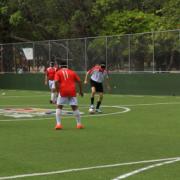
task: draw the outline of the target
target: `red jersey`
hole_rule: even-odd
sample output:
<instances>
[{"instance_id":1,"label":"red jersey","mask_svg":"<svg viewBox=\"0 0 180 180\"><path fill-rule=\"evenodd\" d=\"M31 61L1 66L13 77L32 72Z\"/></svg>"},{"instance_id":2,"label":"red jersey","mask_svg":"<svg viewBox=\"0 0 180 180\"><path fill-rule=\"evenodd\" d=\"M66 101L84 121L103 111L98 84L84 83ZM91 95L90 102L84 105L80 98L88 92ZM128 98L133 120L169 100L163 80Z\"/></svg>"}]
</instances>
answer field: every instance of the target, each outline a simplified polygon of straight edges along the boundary
<instances>
[{"instance_id":1,"label":"red jersey","mask_svg":"<svg viewBox=\"0 0 180 180\"><path fill-rule=\"evenodd\" d=\"M55 80L59 82L59 91L61 96L64 97L76 97L76 82L80 82L80 79L78 75L73 71L67 68L62 68L58 71L57 72L55 76Z\"/></svg>"},{"instance_id":2,"label":"red jersey","mask_svg":"<svg viewBox=\"0 0 180 180\"><path fill-rule=\"evenodd\" d=\"M54 80L55 75L56 71L56 68L52 67L48 67L46 70L46 74L48 78L48 80Z\"/></svg>"}]
</instances>

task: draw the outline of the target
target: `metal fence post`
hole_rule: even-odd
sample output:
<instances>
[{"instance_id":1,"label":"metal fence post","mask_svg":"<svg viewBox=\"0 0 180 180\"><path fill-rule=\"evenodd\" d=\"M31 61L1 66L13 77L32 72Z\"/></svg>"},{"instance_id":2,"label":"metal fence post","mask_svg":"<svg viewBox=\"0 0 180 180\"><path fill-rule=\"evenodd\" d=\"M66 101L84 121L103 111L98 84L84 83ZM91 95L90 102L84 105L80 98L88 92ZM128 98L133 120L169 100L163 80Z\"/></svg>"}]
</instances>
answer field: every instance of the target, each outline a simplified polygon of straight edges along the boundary
<instances>
[{"instance_id":1,"label":"metal fence post","mask_svg":"<svg viewBox=\"0 0 180 180\"><path fill-rule=\"evenodd\" d=\"M16 59L15 54L15 47L14 42L12 47L13 51L13 57L14 69L15 67L14 72L17 73Z\"/></svg>"},{"instance_id":2,"label":"metal fence post","mask_svg":"<svg viewBox=\"0 0 180 180\"><path fill-rule=\"evenodd\" d=\"M48 58L50 63L51 59L51 43L50 39L48 45L49 43L49 53L48 51L49 57Z\"/></svg>"},{"instance_id":3,"label":"metal fence post","mask_svg":"<svg viewBox=\"0 0 180 180\"><path fill-rule=\"evenodd\" d=\"M67 65L69 68L69 43L67 39L66 43L67 47L66 48L66 59Z\"/></svg>"},{"instance_id":4,"label":"metal fence post","mask_svg":"<svg viewBox=\"0 0 180 180\"><path fill-rule=\"evenodd\" d=\"M85 38L84 41L84 55L85 63L84 61L85 65L85 71L87 71L87 38Z\"/></svg>"},{"instance_id":5,"label":"metal fence post","mask_svg":"<svg viewBox=\"0 0 180 180\"><path fill-rule=\"evenodd\" d=\"M0 52L0 72L3 72L3 45L1 45Z\"/></svg>"},{"instance_id":6,"label":"metal fence post","mask_svg":"<svg viewBox=\"0 0 180 180\"><path fill-rule=\"evenodd\" d=\"M33 41L32 45L33 49L33 66L35 67L36 62L35 61L35 43Z\"/></svg>"},{"instance_id":7,"label":"metal fence post","mask_svg":"<svg viewBox=\"0 0 180 180\"><path fill-rule=\"evenodd\" d=\"M153 47L153 73L155 73L155 48L154 35L154 30L152 33Z\"/></svg>"},{"instance_id":8,"label":"metal fence post","mask_svg":"<svg viewBox=\"0 0 180 180\"><path fill-rule=\"evenodd\" d=\"M107 55L108 57L108 52L107 41L108 37L106 35L105 39L106 37L106 55L105 59L106 63L106 67L108 67L108 59Z\"/></svg>"},{"instance_id":9,"label":"metal fence post","mask_svg":"<svg viewBox=\"0 0 180 180\"><path fill-rule=\"evenodd\" d=\"M129 33L128 38L128 53L129 67L129 74L131 71L131 38L130 40L131 36Z\"/></svg>"}]
</instances>

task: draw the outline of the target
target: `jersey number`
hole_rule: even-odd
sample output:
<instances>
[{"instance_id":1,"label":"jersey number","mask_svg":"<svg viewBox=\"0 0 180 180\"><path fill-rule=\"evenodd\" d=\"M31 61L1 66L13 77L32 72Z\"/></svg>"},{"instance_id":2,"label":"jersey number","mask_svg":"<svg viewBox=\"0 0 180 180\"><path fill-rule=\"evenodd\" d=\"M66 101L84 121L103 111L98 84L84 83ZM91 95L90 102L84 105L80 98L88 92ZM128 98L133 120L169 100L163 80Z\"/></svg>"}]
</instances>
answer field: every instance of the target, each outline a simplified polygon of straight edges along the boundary
<instances>
[{"instance_id":1,"label":"jersey number","mask_svg":"<svg viewBox=\"0 0 180 180\"><path fill-rule=\"evenodd\" d=\"M63 76L65 81L66 80L68 79L68 74L66 70L62 70Z\"/></svg>"}]
</instances>

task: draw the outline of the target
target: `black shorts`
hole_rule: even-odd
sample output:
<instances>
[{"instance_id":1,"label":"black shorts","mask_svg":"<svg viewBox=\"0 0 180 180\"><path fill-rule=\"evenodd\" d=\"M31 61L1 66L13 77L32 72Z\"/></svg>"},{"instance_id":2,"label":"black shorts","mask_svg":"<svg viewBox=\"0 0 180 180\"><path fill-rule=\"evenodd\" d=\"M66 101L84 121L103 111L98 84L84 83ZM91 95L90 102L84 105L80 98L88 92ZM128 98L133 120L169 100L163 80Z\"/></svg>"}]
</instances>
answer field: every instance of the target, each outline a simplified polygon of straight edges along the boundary
<instances>
[{"instance_id":1,"label":"black shorts","mask_svg":"<svg viewBox=\"0 0 180 180\"><path fill-rule=\"evenodd\" d=\"M90 81L91 87L95 87L97 93L98 92L103 92L103 84L101 83L97 83L99 82L94 81L91 79Z\"/></svg>"}]
</instances>

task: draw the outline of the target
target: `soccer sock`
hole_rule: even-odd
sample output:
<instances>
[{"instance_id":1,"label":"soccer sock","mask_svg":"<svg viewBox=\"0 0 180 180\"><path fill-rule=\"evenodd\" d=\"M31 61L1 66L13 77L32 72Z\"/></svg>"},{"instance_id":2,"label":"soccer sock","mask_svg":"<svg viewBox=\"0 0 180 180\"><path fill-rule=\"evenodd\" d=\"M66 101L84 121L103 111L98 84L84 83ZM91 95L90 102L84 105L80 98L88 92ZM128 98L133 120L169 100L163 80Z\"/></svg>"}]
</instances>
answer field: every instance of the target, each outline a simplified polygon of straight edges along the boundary
<instances>
[{"instance_id":1,"label":"soccer sock","mask_svg":"<svg viewBox=\"0 0 180 180\"><path fill-rule=\"evenodd\" d=\"M95 104L94 103L94 97L91 97L91 105Z\"/></svg>"},{"instance_id":2,"label":"soccer sock","mask_svg":"<svg viewBox=\"0 0 180 180\"><path fill-rule=\"evenodd\" d=\"M53 93L51 91L51 101L53 101Z\"/></svg>"},{"instance_id":3,"label":"soccer sock","mask_svg":"<svg viewBox=\"0 0 180 180\"><path fill-rule=\"evenodd\" d=\"M56 95L53 91L51 94L51 99L54 103L56 100Z\"/></svg>"},{"instance_id":4,"label":"soccer sock","mask_svg":"<svg viewBox=\"0 0 180 180\"><path fill-rule=\"evenodd\" d=\"M101 104L101 101L98 101L96 107L96 109L100 109L99 108Z\"/></svg>"},{"instance_id":5,"label":"soccer sock","mask_svg":"<svg viewBox=\"0 0 180 180\"><path fill-rule=\"evenodd\" d=\"M77 124L81 124L81 118L79 110L78 109L73 112L73 113L76 119Z\"/></svg>"},{"instance_id":6,"label":"soccer sock","mask_svg":"<svg viewBox=\"0 0 180 180\"><path fill-rule=\"evenodd\" d=\"M57 101L58 94L56 93L54 93L54 103L58 102Z\"/></svg>"},{"instance_id":7,"label":"soccer sock","mask_svg":"<svg viewBox=\"0 0 180 180\"><path fill-rule=\"evenodd\" d=\"M58 108L56 110L56 122L57 124L61 124L61 122L62 110Z\"/></svg>"}]
</instances>

